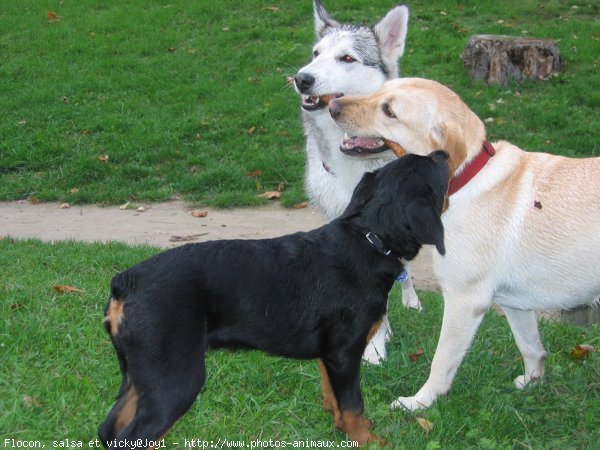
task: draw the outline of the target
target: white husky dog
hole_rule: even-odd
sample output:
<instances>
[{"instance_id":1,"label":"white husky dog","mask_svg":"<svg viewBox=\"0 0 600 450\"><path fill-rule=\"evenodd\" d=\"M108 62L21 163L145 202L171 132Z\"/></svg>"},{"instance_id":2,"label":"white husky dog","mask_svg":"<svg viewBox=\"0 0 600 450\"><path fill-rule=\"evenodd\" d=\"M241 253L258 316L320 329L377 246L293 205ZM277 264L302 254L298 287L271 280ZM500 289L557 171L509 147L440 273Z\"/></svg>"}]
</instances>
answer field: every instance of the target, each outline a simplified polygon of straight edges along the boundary
<instances>
[{"instance_id":1,"label":"white husky dog","mask_svg":"<svg viewBox=\"0 0 600 450\"><path fill-rule=\"evenodd\" d=\"M378 23L371 27L341 24L333 20L318 0L314 0L314 16L317 41L313 48L313 59L311 63L300 69L292 81L302 100L302 118L305 130L307 159L305 181L306 190L312 203L318 206L329 220L338 217L344 211L350 200L353 190L365 172L374 170L396 159L394 153L385 147L357 147L353 150L362 153L363 158L354 158L343 153L339 147L344 134L333 121L327 108L328 102L333 98L345 95L357 95L373 93L381 87L386 80L398 76L398 60L404 51L409 12L406 6L400 5L390 10ZM365 350L364 359L378 365L386 356L385 345L392 333L385 316L382 325ZM403 305L421 310L421 306L413 286L408 265L407 272L401 276Z\"/></svg>"}]
</instances>

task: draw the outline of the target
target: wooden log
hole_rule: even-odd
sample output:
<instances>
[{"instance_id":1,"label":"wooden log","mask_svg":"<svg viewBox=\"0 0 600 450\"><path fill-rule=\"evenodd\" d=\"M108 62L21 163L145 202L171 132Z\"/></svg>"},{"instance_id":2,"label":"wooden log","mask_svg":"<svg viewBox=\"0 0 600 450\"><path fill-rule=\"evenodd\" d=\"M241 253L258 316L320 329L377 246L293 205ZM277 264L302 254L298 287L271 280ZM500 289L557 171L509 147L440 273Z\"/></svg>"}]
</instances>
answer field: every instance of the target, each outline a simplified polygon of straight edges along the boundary
<instances>
[{"instance_id":1,"label":"wooden log","mask_svg":"<svg viewBox=\"0 0 600 450\"><path fill-rule=\"evenodd\" d=\"M592 305L588 306L587 305L568 310L562 311L562 322L569 323L582 326L594 323L600 323L600 307Z\"/></svg>"},{"instance_id":2,"label":"wooden log","mask_svg":"<svg viewBox=\"0 0 600 450\"><path fill-rule=\"evenodd\" d=\"M552 40L529 38L525 38L497 35L474 35L469 40L462 53L461 57L472 78L484 80L487 84L495 84L506 85L510 80L519 81L528 79L539 80L547 80L551 75L559 72L562 67L562 62L557 44Z\"/></svg>"}]
</instances>

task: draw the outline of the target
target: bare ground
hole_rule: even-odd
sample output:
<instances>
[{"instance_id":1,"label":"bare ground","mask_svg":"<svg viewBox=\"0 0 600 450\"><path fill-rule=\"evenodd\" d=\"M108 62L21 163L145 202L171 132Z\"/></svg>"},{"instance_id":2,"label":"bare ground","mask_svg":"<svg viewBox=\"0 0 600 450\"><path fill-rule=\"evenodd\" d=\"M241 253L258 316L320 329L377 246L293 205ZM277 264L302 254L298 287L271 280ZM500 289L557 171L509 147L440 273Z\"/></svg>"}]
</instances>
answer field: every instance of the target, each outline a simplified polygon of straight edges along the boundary
<instances>
[{"instance_id":1,"label":"bare ground","mask_svg":"<svg viewBox=\"0 0 600 450\"><path fill-rule=\"evenodd\" d=\"M311 208L297 209L286 209L274 203L262 207L224 210L207 208L191 209L182 201L138 205L124 209L118 206L102 207L91 205L77 205L66 208L57 203L31 204L25 201L13 202L0 202L0 237L33 238L51 242L67 240L90 242L120 241L130 244L147 244L164 248L172 247L187 242L199 242L218 239L251 239L275 237L299 231L307 231L318 227L326 223L320 213ZM414 282L417 289L439 291L439 287L432 272L430 248L424 248L412 265ZM207 213L205 217L194 217L194 213ZM140 205L144 210L137 210Z\"/></svg>"}]
</instances>

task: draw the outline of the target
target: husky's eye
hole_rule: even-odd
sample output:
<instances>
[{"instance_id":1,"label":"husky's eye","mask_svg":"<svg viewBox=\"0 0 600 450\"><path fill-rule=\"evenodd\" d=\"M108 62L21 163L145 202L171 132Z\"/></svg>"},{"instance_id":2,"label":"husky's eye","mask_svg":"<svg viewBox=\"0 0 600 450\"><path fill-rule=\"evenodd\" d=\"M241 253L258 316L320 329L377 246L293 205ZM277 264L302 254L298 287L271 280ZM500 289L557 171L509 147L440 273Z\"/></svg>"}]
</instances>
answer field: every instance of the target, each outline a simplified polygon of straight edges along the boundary
<instances>
[{"instance_id":1,"label":"husky's eye","mask_svg":"<svg viewBox=\"0 0 600 450\"><path fill-rule=\"evenodd\" d=\"M340 58L340 61L347 63L352 63L356 61L356 59L349 55L345 55Z\"/></svg>"},{"instance_id":2,"label":"husky's eye","mask_svg":"<svg viewBox=\"0 0 600 450\"><path fill-rule=\"evenodd\" d=\"M317 58L319 56L319 52L318 50L314 50L313 53L313 59Z\"/></svg>"},{"instance_id":3,"label":"husky's eye","mask_svg":"<svg viewBox=\"0 0 600 450\"><path fill-rule=\"evenodd\" d=\"M392 118L396 118L396 116L391 109L389 105L389 103L385 102L387 103L383 103L382 107L381 107L383 112L387 117Z\"/></svg>"}]
</instances>

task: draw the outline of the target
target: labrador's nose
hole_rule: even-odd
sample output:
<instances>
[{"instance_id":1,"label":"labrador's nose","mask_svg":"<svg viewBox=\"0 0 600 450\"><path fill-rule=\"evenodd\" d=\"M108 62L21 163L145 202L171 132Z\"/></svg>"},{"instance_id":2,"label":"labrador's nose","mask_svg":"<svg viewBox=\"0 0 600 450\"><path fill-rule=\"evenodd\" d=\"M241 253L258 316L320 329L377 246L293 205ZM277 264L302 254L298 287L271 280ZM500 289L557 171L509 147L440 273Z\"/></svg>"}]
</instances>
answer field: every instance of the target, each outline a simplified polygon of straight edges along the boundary
<instances>
[{"instance_id":1,"label":"labrador's nose","mask_svg":"<svg viewBox=\"0 0 600 450\"><path fill-rule=\"evenodd\" d=\"M342 104L334 99L329 102L329 110L330 114L333 119L337 119L341 114L342 108Z\"/></svg>"}]
</instances>

